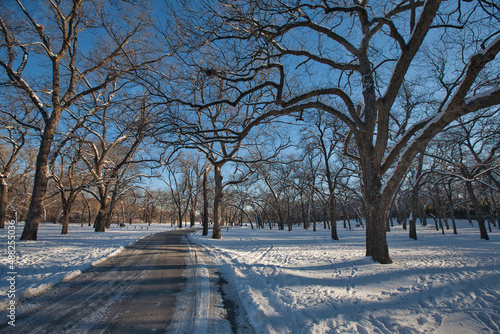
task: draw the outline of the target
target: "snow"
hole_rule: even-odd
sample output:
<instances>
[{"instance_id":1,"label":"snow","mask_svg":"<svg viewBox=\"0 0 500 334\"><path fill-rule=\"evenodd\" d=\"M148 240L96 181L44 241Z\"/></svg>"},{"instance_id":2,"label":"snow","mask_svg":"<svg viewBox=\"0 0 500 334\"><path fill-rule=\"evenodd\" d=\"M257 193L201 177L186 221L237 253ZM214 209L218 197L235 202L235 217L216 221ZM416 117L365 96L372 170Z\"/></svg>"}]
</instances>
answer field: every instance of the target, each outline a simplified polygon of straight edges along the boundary
<instances>
[{"instance_id":1,"label":"snow","mask_svg":"<svg viewBox=\"0 0 500 334\"><path fill-rule=\"evenodd\" d=\"M470 57L472 58L477 55L485 55L485 54L490 52L492 49L496 47L499 42L500 44L500 35L499 35L490 43L488 45L485 49L477 52Z\"/></svg>"},{"instance_id":2,"label":"snow","mask_svg":"<svg viewBox=\"0 0 500 334\"><path fill-rule=\"evenodd\" d=\"M407 232L397 225L388 235L390 251L394 263L390 265L377 264L365 256L365 235L361 226L349 231L339 228L340 241L331 241L330 232L319 225L316 232L296 227L291 232L274 229L253 230L248 227L223 229L223 238L218 240L202 236L201 231L190 235L189 239L205 248L205 255L193 245L189 245L190 257L186 273L189 283L185 298L179 297L170 333L182 333L187 328L198 330L220 328L220 334L228 331L228 321L204 307L208 299L220 311L223 307L221 301L215 296L213 272L219 272L228 283L226 288L234 288L232 296L245 319L241 323L249 323L256 333L500 333L500 231L495 227L488 241L480 240L477 224L471 228L467 221L458 221L458 235L437 233L433 226L423 227L417 225L418 241L409 240ZM132 229L114 227L104 233L94 233L91 227L70 226L69 235L60 235L60 225L46 224L40 227L38 242L16 242L18 257L17 261L16 294L22 298L37 295L49 289L57 282L68 280L95 263L121 250L125 246L146 235L172 228L165 225L141 225ZM0 275L7 277L7 228L0 231L0 239L3 244L0 255ZM5 298L9 283L3 278L0 284L0 295ZM16 226L17 235L22 232L22 223ZM196 305L189 305L189 298L195 298Z\"/></svg>"},{"instance_id":3,"label":"snow","mask_svg":"<svg viewBox=\"0 0 500 334\"><path fill-rule=\"evenodd\" d=\"M230 323L226 320L227 314L224 309L223 302L220 295L216 292L216 284L213 280L216 275L207 257L200 248L185 240L186 245L189 250L186 268L184 275L187 281L185 290L176 296L177 301L172 320L167 330L166 334L205 333L215 333L219 334L231 332Z\"/></svg>"},{"instance_id":4,"label":"snow","mask_svg":"<svg viewBox=\"0 0 500 334\"><path fill-rule=\"evenodd\" d=\"M170 225L144 224L136 224L121 228L114 225L104 233L95 233L92 227L70 224L68 235L61 235L61 226L57 224L47 223L40 225L37 241L18 241L25 223L17 223L16 228L16 248L17 260L15 265L16 279L16 298L21 299L34 297L51 289L53 285L59 282L68 280L77 276L84 270L103 261L108 257L117 254L126 246L141 238L156 232L171 229ZM0 256L0 277L7 277L9 272L7 250L7 228L0 230L1 251ZM7 292L9 288L7 281L3 278L0 282L0 310L5 310L8 305Z\"/></svg>"},{"instance_id":5,"label":"snow","mask_svg":"<svg viewBox=\"0 0 500 334\"><path fill-rule=\"evenodd\" d=\"M490 98L496 94L498 94L500 91L500 87L495 87L481 93L476 94L466 99L465 100L465 104L468 105L472 104L481 99L488 98Z\"/></svg>"},{"instance_id":6,"label":"snow","mask_svg":"<svg viewBox=\"0 0 500 334\"><path fill-rule=\"evenodd\" d=\"M237 291L238 303L245 309L249 322L257 333L485 333L500 333L500 231L494 229L488 241L480 240L477 226L469 227L468 221L459 221L458 236L450 233L442 235L432 227L418 227L419 240L412 241L401 227L395 227L388 235L390 251L394 264L381 265L364 256L364 230L339 231L341 240L331 241L328 230L320 229L316 232L296 227L292 232L273 230L252 230L248 227L223 230L223 239L215 240L197 233L190 236L193 241L203 245L224 277Z\"/></svg>"}]
</instances>

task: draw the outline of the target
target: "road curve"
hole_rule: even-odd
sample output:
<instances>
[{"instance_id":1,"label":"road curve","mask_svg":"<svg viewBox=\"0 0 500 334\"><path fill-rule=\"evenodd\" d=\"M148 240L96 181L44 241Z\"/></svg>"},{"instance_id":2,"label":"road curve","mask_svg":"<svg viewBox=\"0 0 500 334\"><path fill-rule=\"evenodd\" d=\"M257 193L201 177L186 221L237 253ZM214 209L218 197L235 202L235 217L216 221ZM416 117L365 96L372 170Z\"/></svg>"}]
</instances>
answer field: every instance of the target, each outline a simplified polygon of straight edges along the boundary
<instances>
[{"instance_id":1,"label":"road curve","mask_svg":"<svg viewBox=\"0 0 500 334\"><path fill-rule=\"evenodd\" d=\"M118 254L91 268L69 282L58 284L48 293L40 297L25 301L17 309L15 328L1 328L0 333L152 333L165 333L172 320L178 295L186 286L187 279L184 274L194 245L187 245L182 238L194 230L177 230L158 233L141 239Z\"/></svg>"}]
</instances>

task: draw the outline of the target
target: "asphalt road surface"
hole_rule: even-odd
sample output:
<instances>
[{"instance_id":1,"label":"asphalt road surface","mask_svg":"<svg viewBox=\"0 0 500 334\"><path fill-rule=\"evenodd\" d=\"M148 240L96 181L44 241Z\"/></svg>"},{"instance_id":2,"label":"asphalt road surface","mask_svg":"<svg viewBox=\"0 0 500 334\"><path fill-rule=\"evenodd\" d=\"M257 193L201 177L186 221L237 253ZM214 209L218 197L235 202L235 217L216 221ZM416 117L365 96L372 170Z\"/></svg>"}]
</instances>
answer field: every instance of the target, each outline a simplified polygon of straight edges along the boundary
<instances>
[{"instance_id":1,"label":"asphalt road surface","mask_svg":"<svg viewBox=\"0 0 500 334\"><path fill-rule=\"evenodd\" d=\"M16 314L16 327L0 328L0 333L163 333L167 332L172 333L249 333L248 326L236 320L232 302L225 300L221 280L217 274L216 268L210 264L198 246L189 243L183 237L193 230L177 230L155 234L142 239L116 255L82 273L81 275L65 283L58 284L45 295L25 301L19 305Z\"/></svg>"}]
</instances>

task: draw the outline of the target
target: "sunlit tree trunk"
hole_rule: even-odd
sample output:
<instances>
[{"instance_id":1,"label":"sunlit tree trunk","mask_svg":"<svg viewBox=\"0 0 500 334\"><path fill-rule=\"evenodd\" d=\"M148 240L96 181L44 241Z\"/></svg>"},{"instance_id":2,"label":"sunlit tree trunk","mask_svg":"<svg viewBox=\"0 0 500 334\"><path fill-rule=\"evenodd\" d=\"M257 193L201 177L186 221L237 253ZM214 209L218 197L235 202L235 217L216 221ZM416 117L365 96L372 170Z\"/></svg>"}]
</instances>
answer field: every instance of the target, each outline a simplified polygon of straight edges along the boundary
<instances>
[{"instance_id":1,"label":"sunlit tree trunk","mask_svg":"<svg viewBox=\"0 0 500 334\"><path fill-rule=\"evenodd\" d=\"M217 239L221 239L221 219L223 191L223 187L222 180L223 182L222 170L221 172L222 167L219 163L214 165L215 183L214 203L213 212L213 220L214 218L213 227L213 231L212 238Z\"/></svg>"},{"instance_id":2,"label":"sunlit tree trunk","mask_svg":"<svg viewBox=\"0 0 500 334\"><path fill-rule=\"evenodd\" d=\"M34 183L31 200L23 231L20 240L37 240L37 234L40 222L41 222L44 216L44 201L46 197L47 189L49 178L49 168L48 164L49 156L55 132L62 110L59 108L54 108L53 113L45 128L42 136L36 161L36 165L34 179Z\"/></svg>"},{"instance_id":3,"label":"sunlit tree trunk","mask_svg":"<svg viewBox=\"0 0 500 334\"><path fill-rule=\"evenodd\" d=\"M71 205L69 205L69 207L64 206L62 215L61 219L62 229L61 234L68 234L69 225L69 221L71 209Z\"/></svg>"},{"instance_id":4,"label":"sunlit tree trunk","mask_svg":"<svg viewBox=\"0 0 500 334\"><path fill-rule=\"evenodd\" d=\"M105 201L101 201L101 205L97 215L95 219L94 226L94 231L97 232L105 232L106 226L106 219L109 209L109 205L108 200L103 200Z\"/></svg>"},{"instance_id":5,"label":"sunlit tree trunk","mask_svg":"<svg viewBox=\"0 0 500 334\"><path fill-rule=\"evenodd\" d=\"M203 223L202 221L203 227L203 231L202 235L207 236L208 234L208 227L209 223L208 212L209 200L208 202L207 176L208 172L206 168L205 168L203 176L203 182L202 186L203 188Z\"/></svg>"},{"instance_id":6,"label":"sunlit tree trunk","mask_svg":"<svg viewBox=\"0 0 500 334\"><path fill-rule=\"evenodd\" d=\"M100 207L97 215L94 222L94 231L97 232L105 232L106 228L106 221L109 210L110 202L110 200L108 196L109 194L109 187L104 188L106 189L100 189L100 197L99 201L100 203Z\"/></svg>"},{"instance_id":7,"label":"sunlit tree trunk","mask_svg":"<svg viewBox=\"0 0 500 334\"><path fill-rule=\"evenodd\" d=\"M61 234L68 234L69 224L69 220L71 212L72 207L79 193L79 191L71 191L67 198L66 199L63 193L61 193L63 210L61 219L62 229Z\"/></svg>"}]
</instances>

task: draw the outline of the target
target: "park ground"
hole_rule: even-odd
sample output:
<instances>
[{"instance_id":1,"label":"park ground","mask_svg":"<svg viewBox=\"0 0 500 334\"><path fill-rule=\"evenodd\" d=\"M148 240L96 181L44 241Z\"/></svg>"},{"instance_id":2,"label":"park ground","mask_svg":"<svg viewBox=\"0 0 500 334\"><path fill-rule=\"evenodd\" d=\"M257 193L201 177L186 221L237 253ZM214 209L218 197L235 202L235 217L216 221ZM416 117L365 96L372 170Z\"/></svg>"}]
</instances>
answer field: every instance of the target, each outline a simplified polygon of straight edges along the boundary
<instances>
[{"instance_id":1,"label":"park ground","mask_svg":"<svg viewBox=\"0 0 500 334\"><path fill-rule=\"evenodd\" d=\"M223 238L217 240L202 236L200 230L183 239L187 252L187 264L184 271L184 289L177 294L168 331L173 333L222 331L246 333L500 333L500 231L494 228L488 241L480 239L477 225L471 227L467 221L458 221L458 236L446 230L444 236L431 226L418 228L418 241L410 240L406 231L397 226L387 235L393 264L388 265L376 264L364 255L364 230L359 226L351 230L339 230L340 241L332 241L327 230L319 223L316 232L297 227L292 231L280 231L276 229L252 229L248 226L223 229ZM20 305L33 303L103 263L104 259L118 256L137 240L158 232L177 228L164 225L135 225L123 228L114 227L104 233L94 233L90 227L71 226L69 235L60 235L59 224L44 224L40 229L38 242L17 242L16 283L16 297ZM2 247L1 268L3 277L7 276L7 247ZM8 283L2 280L0 287L3 305L7 300ZM197 296L196 303L211 304L212 308L195 308L192 300L185 296ZM1 240L6 245L7 231L1 231ZM16 228L20 234L22 227L20 223ZM2 316L5 325L9 318ZM184 321L190 317L197 321Z\"/></svg>"}]
</instances>

